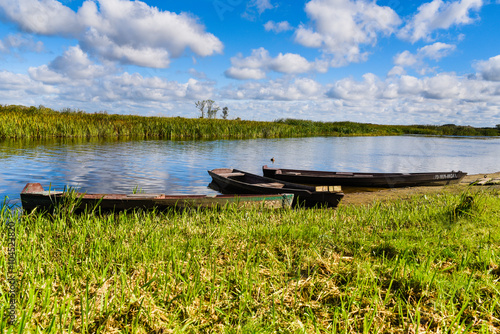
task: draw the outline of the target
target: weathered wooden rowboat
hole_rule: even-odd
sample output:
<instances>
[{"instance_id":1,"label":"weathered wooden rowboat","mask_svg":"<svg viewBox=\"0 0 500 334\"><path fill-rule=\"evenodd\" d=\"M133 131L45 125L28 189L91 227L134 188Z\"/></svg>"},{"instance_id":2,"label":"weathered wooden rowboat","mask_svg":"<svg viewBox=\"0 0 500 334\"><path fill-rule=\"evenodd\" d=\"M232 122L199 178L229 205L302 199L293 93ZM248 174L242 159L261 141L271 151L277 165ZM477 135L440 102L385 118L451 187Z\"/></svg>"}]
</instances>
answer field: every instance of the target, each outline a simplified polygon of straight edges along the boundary
<instances>
[{"instance_id":1,"label":"weathered wooden rowboat","mask_svg":"<svg viewBox=\"0 0 500 334\"><path fill-rule=\"evenodd\" d=\"M336 207L344 196L340 186L310 186L275 180L236 169L224 168L220 168L207 171L213 180L210 187L223 193L244 194L267 194L290 193L295 195L292 206L302 206L311 207L315 206Z\"/></svg>"},{"instance_id":2,"label":"weathered wooden rowboat","mask_svg":"<svg viewBox=\"0 0 500 334\"><path fill-rule=\"evenodd\" d=\"M446 185L459 182L468 174L460 171L416 173L356 173L321 171L290 169L271 168L266 165L262 167L264 176L277 180L305 184L339 185L343 187L364 187L387 188L399 187L422 186Z\"/></svg>"},{"instance_id":3,"label":"weathered wooden rowboat","mask_svg":"<svg viewBox=\"0 0 500 334\"><path fill-rule=\"evenodd\" d=\"M97 194L75 193L48 190L44 190L40 183L28 183L24 188L20 195L24 212L30 212L36 208L43 210L49 210L53 209L55 205L62 203L70 198L74 198L75 207L75 211L80 211L86 208L92 209L97 207L104 211L117 211L137 208L146 209L154 209L163 210L171 208L179 209L200 207L205 208L222 207L228 204L233 204L239 207L247 207L262 206L268 208L282 208L291 206L293 199L293 194L285 194L281 193L262 195L176 195L154 194Z\"/></svg>"}]
</instances>

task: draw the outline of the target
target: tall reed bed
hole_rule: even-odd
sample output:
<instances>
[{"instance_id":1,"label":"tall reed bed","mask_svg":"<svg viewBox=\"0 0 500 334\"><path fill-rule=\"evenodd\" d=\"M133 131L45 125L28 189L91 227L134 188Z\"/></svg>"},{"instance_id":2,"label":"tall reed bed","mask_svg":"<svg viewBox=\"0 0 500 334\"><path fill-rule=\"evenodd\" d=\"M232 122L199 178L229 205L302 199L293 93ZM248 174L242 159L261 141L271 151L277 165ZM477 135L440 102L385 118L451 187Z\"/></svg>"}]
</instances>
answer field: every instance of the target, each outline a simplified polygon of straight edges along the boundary
<instances>
[{"instance_id":1,"label":"tall reed bed","mask_svg":"<svg viewBox=\"0 0 500 334\"><path fill-rule=\"evenodd\" d=\"M178 117L148 117L99 113L92 114L81 111L70 111L58 112L44 107L0 106L0 138L37 138L60 137L124 137L178 139L209 139L270 138L311 136L335 136L424 134L435 135L476 135L495 136L500 134L499 129L493 128L480 129L471 127L445 126L395 126L366 124L350 122L318 122L288 119L271 122L266 122L214 119L193 119Z\"/></svg>"},{"instance_id":2,"label":"tall reed bed","mask_svg":"<svg viewBox=\"0 0 500 334\"><path fill-rule=\"evenodd\" d=\"M292 136L294 130L292 126L270 122L257 122L234 120L210 119L193 119L177 117L147 117L128 115L109 115L105 113L97 113L91 114L78 111L57 112L47 108L39 107L5 106L0 108L0 138L27 138L68 137L99 137L103 138L116 137L183 139L249 138L258 138Z\"/></svg>"},{"instance_id":3,"label":"tall reed bed","mask_svg":"<svg viewBox=\"0 0 500 334\"><path fill-rule=\"evenodd\" d=\"M308 129L312 132L323 133L327 133L344 136L367 135L402 135L406 134L429 135L442 135L465 136L500 136L500 127L494 127L476 128L469 126L461 126L452 124L448 124L439 126L435 125L383 125L366 123L346 122L316 122L304 120L288 119L281 119L274 122L291 125L304 129Z\"/></svg>"},{"instance_id":4,"label":"tall reed bed","mask_svg":"<svg viewBox=\"0 0 500 334\"><path fill-rule=\"evenodd\" d=\"M497 191L476 194L419 196L409 200L355 207L340 207L336 210L319 209L274 211L225 209L221 211L153 212L135 212L105 215L93 214L72 215L63 210L50 214L33 213L23 217L17 226L18 321L16 325L8 325L8 287L5 276L1 277L0 331L4 333L269 333L498 333L500 329L500 294L498 285L500 256L500 197ZM5 273L6 234L3 226L0 268ZM3 210L2 221L10 214Z\"/></svg>"}]
</instances>

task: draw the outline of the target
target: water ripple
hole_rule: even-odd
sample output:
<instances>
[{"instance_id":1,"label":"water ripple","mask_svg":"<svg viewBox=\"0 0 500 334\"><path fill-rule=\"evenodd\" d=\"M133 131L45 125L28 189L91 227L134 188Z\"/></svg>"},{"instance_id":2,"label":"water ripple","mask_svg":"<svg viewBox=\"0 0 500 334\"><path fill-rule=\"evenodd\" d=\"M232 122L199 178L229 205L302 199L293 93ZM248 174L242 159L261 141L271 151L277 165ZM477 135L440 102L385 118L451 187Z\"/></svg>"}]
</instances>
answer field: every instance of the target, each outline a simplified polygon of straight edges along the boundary
<instances>
[{"instance_id":1,"label":"water ripple","mask_svg":"<svg viewBox=\"0 0 500 334\"><path fill-rule=\"evenodd\" d=\"M207 187L210 180L207 170L222 167L233 167L260 174L262 165L271 164L270 158L275 157L275 165L285 168L349 171L406 172L462 170L471 173L492 173L500 170L500 139L451 138L406 136L408 137L326 137L277 139L194 141L166 141L158 140L136 141L119 141L47 140L40 142L4 141L0 143L0 196L7 196L14 201L18 201L19 193L27 182L39 182L45 187L61 189L65 186L72 186L91 193L111 193L116 192L129 193L136 187L146 192L178 194L210 194L215 192Z\"/></svg>"}]
</instances>

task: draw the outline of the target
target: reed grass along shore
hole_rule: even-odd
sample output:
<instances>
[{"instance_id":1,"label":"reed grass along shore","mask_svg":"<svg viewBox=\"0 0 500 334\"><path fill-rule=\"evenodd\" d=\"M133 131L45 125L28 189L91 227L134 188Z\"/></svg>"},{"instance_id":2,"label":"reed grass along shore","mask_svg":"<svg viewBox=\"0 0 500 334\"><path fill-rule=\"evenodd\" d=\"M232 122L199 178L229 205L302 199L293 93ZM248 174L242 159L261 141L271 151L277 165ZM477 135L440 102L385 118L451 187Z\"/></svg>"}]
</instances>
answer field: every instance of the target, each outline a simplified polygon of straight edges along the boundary
<instances>
[{"instance_id":1,"label":"reed grass along shore","mask_svg":"<svg viewBox=\"0 0 500 334\"><path fill-rule=\"evenodd\" d=\"M431 135L492 136L500 136L500 128L475 128L467 126L458 126L451 124L441 126L425 125L382 125L347 122L316 122L303 120L285 119L268 122L216 119L209 119L173 117L149 117L100 113L88 113L68 110L60 112L41 106L37 107L12 106L0 106L0 138L50 138L54 137L105 138L127 137L138 138L158 138L176 140L207 139L277 138L284 137L319 136L400 135L408 134Z\"/></svg>"}]
</instances>

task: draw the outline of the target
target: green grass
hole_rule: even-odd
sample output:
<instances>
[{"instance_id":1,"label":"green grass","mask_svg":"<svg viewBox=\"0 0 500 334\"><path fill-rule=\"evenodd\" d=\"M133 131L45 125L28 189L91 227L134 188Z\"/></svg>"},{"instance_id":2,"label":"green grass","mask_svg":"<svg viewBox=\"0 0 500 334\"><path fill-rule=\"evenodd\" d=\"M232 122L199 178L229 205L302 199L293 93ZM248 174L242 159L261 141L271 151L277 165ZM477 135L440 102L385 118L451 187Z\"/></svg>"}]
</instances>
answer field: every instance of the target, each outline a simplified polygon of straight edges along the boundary
<instances>
[{"instance_id":1,"label":"green grass","mask_svg":"<svg viewBox=\"0 0 500 334\"><path fill-rule=\"evenodd\" d=\"M63 137L70 138L159 138L175 140L198 139L219 139L270 138L314 136L402 135L407 134L432 135L500 136L500 128L475 128L466 126L446 125L442 126L420 125L405 126L368 124L349 122L318 122L289 119L282 119L271 122L213 119L194 119L178 117L148 117L99 113L89 113L67 110L59 112L43 107L28 107L12 105L8 106L0 106L0 139L41 138Z\"/></svg>"},{"instance_id":2,"label":"green grass","mask_svg":"<svg viewBox=\"0 0 500 334\"><path fill-rule=\"evenodd\" d=\"M0 333L103 333L108 332L141 333L417 333L423 330L429 333L498 333L500 329L500 294L498 285L500 257L500 197L497 190L476 193L427 195L414 197L405 201L379 202L369 206L341 206L336 210L310 209L267 211L234 209L176 212L136 212L105 215L90 214L72 215L65 209L53 214L32 213L23 217L17 227L18 324L12 326L7 323L9 299L6 272L8 229L2 224L1 290ZM2 222L9 218L9 210L1 210Z\"/></svg>"}]
</instances>

